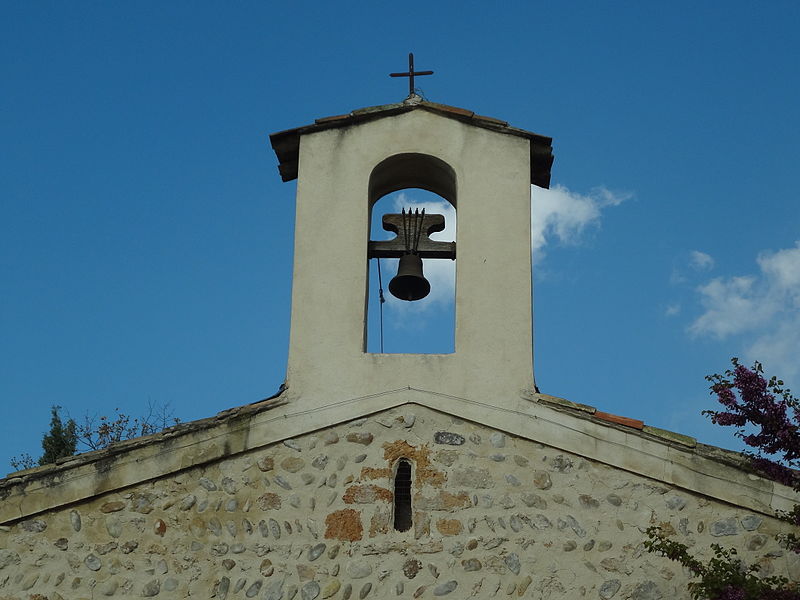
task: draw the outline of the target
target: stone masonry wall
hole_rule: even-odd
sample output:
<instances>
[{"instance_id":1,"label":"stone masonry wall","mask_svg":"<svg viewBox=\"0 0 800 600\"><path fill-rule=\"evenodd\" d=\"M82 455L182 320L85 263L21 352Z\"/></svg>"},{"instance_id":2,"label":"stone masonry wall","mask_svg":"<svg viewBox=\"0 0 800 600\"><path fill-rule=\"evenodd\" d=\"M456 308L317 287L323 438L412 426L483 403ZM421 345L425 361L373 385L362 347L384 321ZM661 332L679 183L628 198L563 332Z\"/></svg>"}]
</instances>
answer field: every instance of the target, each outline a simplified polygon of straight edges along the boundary
<instances>
[{"instance_id":1,"label":"stone masonry wall","mask_svg":"<svg viewBox=\"0 0 800 600\"><path fill-rule=\"evenodd\" d=\"M407 406L322 431L45 514L0 529L0 599L69 600L109 597L314 599L521 597L543 599L588 598L650 600L686 597L686 574L674 563L643 551L644 530L654 523L700 551L714 542L738 548L744 560L758 563L765 573L781 573L800 579L800 562L783 552L774 539L781 526L774 518L741 510L616 469L417 406ZM393 530L393 475L401 456L412 462L413 527L402 533Z\"/></svg>"}]
</instances>

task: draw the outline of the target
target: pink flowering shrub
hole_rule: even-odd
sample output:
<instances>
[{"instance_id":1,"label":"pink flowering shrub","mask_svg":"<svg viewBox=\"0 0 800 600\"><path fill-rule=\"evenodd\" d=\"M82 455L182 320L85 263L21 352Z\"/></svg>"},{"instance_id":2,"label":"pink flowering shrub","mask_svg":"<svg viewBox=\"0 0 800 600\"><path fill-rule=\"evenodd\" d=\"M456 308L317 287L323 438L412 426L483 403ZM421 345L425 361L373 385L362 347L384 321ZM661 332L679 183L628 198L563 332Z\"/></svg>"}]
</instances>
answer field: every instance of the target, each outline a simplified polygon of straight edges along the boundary
<instances>
[{"instance_id":1,"label":"pink flowering shrub","mask_svg":"<svg viewBox=\"0 0 800 600\"><path fill-rule=\"evenodd\" d=\"M760 475L800 491L800 426L800 403L784 385L783 381L773 376L769 381L764 378L762 365L756 361L752 369L745 367L734 357L731 362L733 366L722 375L716 374L705 377L711 384L710 389L724 409L719 411L704 411L711 419L714 424L737 427L736 435L755 451L745 452L753 469ZM800 504L791 511L778 513L777 518L800 527ZM795 534L788 534L783 540L789 549L800 554L800 540Z\"/></svg>"},{"instance_id":2,"label":"pink flowering shrub","mask_svg":"<svg viewBox=\"0 0 800 600\"><path fill-rule=\"evenodd\" d=\"M776 376L766 381L761 363L756 362L752 368L746 368L733 357L731 370L705 377L710 383L711 394L715 396L724 409L703 411L716 425L737 427L736 434L753 450L744 453L754 471L762 476L779 482L800 492L800 473L796 470L800 465L800 403ZM648 551L658 553L685 566L697 580L689 583L689 590L694 600L800 600L800 589L797 584L783 577L758 577L758 565L744 565L734 549L724 549L717 544L711 545L715 556L705 563L693 557L685 544L669 539L657 526L647 530L648 538L644 544ZM777 513L776 517L800 528L800 504L790 511ZM794 532L778 537L789 550L800 553L800 539Z\"/></svg>"}]
</instances>

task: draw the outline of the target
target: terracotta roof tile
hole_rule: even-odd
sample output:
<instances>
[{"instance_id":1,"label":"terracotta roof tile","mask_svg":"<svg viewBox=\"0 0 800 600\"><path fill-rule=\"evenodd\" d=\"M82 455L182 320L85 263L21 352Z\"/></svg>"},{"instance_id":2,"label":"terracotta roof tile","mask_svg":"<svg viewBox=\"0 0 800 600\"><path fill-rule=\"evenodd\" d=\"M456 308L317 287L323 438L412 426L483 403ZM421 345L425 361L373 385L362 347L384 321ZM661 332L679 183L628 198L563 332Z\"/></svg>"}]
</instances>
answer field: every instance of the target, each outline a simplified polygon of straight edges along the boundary
<instances>
[{"instance_id":1,"label":"terracotta roof tile","mask_svg":"<svg viewBox=\"0 0 800 600\"><path fill-rule=\"evenodd\" d=\"M564 411L583 418L596 419L609 423L621 425L642 431L643 434L659 439L662 443L675 444L690 448L698 447L698 442L694 437L647 425L641 420L620 416L598 410L593 406L577 403L561 398L538 392L534 397L536 401L543 403L557 410Z\"/></svg>"},{"instance_id":2,"label":"terracotta roof tile","mask_svg":"<svg viewBox=\"0 0 800 600\"><path fill-rule=\"evenodd\" d=\"M474 115L474 112L469 110L443 104L428 102L426 101L421 103L421 105L445 112L467 117L471 119Z\"/></svg>"},{"instance_id":3,"label":"terracotta roof tile","mask_svg":"<svg viewBox=\"0 0 800 600\"><path fill-rule=\"evenodd\" d=\"M270 140L279 162L278 168L283 180L290 181L297 177L299 147L299 140L302 135L327 129L341 127L421 109L470 123L476 126L511 135L522 137L530 140L531 168L531 183L544 188L549 187L553 159L551 138L510 126L506 121L476 114L472 111L448 105L430 102L415 97L400 103L388 104L357 109L347 114L318 118L312 124L271 134Z\"/></svg>"},{"instance_id":4,"label":"terracotta roof tile","mask_svg":"<svg viewBox=\"0 0 800 600\"><path fill-rule=\"evenodd\" d=\"M506 127L509 125L507 121L502 120L491 117L480 115L475 114L473 117L474 119L486 122L495 124Z\"/></svg>"},{"instance_id":5,"label":"terracotta roof tile","mask_svg":"<svg viewBox=\"0 0 800 600\"><path fill-rule=\"evenodd\" d=\"M638 430L642 430L644 426L644 422L640 420L634 419L600 411L596 411L593 416L599 419L633 428Z\"/></svg>"},{"instance_id":6,"label":"terracotta roof tile","mask_svg":"<svg viewBox=\"0 0 800 600\"><path fill-rule=\"evenodd\" d=\"M352 117L349 113L345 114L319 118L315 120L315 123L319 124L331 122L335 121L348 119Z\"/></svg>"}]
</instances>

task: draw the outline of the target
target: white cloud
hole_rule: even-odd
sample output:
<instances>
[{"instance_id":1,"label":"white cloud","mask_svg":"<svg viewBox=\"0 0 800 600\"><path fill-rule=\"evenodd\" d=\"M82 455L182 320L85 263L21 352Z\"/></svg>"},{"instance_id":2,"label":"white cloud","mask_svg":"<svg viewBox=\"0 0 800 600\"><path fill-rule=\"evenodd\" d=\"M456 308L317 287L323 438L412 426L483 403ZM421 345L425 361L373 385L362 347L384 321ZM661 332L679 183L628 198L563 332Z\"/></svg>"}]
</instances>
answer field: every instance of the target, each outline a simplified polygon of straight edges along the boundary
<instances>
[{"instance_id":1,"label":"white cloud","mask_svg":"<svg viewBox=\"0 0 800 600\"><path fill-rule=\"evenodd\" d=\"M685 283L688 281L684 274L677 268L673 268L670 277L669 282L673 285L677 285Z\"/></svg>"},{"instance_id":2,"label":"white cloud","mask_svg":"<svg viewBox=\"0 0 800 600\"><path fill-rule=\"evenodd\" d=\"M559 184L550 189L532 187L532 218L531 222L532 248L537 259L541 258L543 248L555 239L564 244L573 244L579 242L586 228L599 225L602 209L615 206L630 198L632 194L622 194L613 192L603 187L594 188L587 194L578 194Z\"/></svg>"},{"instance_id":3,"label":"white cloud","mask_svg":"<svg viewBox=\"0 0 800 600\"><path fill-rule=\"evenodd\" d=\"M690 253L689 265L694 269L700 271L710 270L714 266L715 262L713 258L710 255L700 251L694 250Z\"/></svg>"},{"instance_id":4,"label":"white cloud","mask_svg":"<svg viewBox=\"0 0 800 600\"><path fill-rule=\"evenodd\" d=\"M670 304L665 310L665 316L674 316L680 313L681 307L679 304Z\"/></svg>"},{"instance_id":5,"label":"white cloud","mask_svg":"<svg viewBox=\"0 0 800 600\"><path fill-rule=\"evenodd\" d=\"M757 337L745 349L745 355L748 362L759 361L764 364L768 373L777 375L783 379L797 381L800 369L797 358L800 354L800 316L796 315L785 320L780 320L766 333Z\"/></svg>"},{"instance_id":6,"label":"white cloud","mask_svg":"<svg viewBox=\"0 0 800 600\"><path fill-rule=\"evenodd\" d=\"M673 266L669 281L671 285L680 285L685 284L691 280L697 281L697 274L711 270L715 265L715 260L709 254L696 250L692 250L687 256L682 254L679 259L679 264Z\"/></svg>"},{"instance_id":7,"label":"white cloud","mask_svg":"<svg viewBox=\"0 0 800 600\"><path fill-rule=\"evenodd\" d=\"M772 254L763 253L758 257L757 261L761 269L776 288L785 291L796 301L800 298L800 241L798 241L795 248L784 249Z\"/></svg>"},{"instance_id":8,"label":"white cloud","mask_svg":"<svg viewBox=\"0 0 800 600\"><path fill-rule=\"evenodd\" d=\"M698 288L704 313L691 324L690 332L696 335L709 334L719 339L760 325L771 316L771 311L767 310L762 298L757 297L760 293L754 277L741 276L728 278L716 278Z\"/></svg>"},{"instance_id":9,"label":"white cloud","mask_svg":"<svg viewBox=\"0 0 800 600\"><path fill-rule=\"evenodd\" d=\"M745 358L749 361L758 360L785 378L795 377L800 371L797 357L800 352L800 256L800 241L795 247L760 254L757 258L758 274L714 279L698 288L703 312L689 327L689 332L696 336L706 335L719 339L726 339L734 335L743 335Z\"/></svg>"}]
</instances>

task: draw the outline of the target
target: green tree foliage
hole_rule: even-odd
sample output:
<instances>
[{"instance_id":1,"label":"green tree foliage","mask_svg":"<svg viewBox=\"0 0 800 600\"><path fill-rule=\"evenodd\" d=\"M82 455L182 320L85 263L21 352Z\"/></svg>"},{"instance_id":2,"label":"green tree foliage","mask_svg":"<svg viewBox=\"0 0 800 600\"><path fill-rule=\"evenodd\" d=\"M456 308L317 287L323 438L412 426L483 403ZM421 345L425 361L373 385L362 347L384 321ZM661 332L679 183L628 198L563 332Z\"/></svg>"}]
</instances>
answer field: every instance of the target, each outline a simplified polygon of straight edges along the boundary
<instances>
[{"instance_id":1,"label":"green tree foliage","mask_svg":"<svg viewBox=\"0 0 800 600\"><path fill-rule=\"evenodd\" d=\"M38 462L41 465L53 463L60 458L71 456L75 453L77 445L77 429L75 421L70 418L64 423L59 415L60 406L52 406L51 411L50 431L42 438L42 447L44 451Z\"/></svg>"},{"instance_id":2,"label":"green tree foliage","mask_svg":"<svg viewBox=\"0 0 800 600\"><path fill-rule=\"evenodd\" d=\"M688 588L692 598L696 600L800 600L800 592L787 578L779 576L758 577L759 565L746 565L737 556L737 552L734 548L725 549L716 543L711 546L714 556L705 563L692 556L685 544L672 540L657 527L652 527L647 530L648 538L644 543L645 549L676 561L688 569L696 580L689 583Z\"/></svg>"},{"instance_id":3,"label":"green tree foliage","mask_svg":"<svg viewBox=\"0 0 800 600\"><path fill-rule=\"evenodd\" d=\"M79 425L70 417L64 423L59 413L61 406L53 406L51 410L50 432L43 434L42 445L44 452L37 462L27 453L11 458L10 463L15 470L28 469L36 466L53 463L60 458L75 455L79 445L87 451L104 449L118 442L156 433L180 423L180 419L174 417L168 405L148 403L147 411L143 416L135 417L124 414L117 407L112 416L84 416L83 422Z\"/></svg>"},{"instance_id":4,"label":"green tree foliage","mask_svg":"<svg viewBox=\"0 0 800 600\"><path fill-rule=\"evenodd\" d=\"M43 453L37 462L28 454L12 458L10 462L13 468L18 469L32 468L37 465L53 464L57 459L74 455L76 451L78 440L77 426L74 420L69 417L65 423L60 416L61 407L54 405L51 410L50 430L43 435L42 442Z\"/></svg>"}]
</instances>

